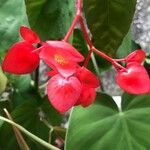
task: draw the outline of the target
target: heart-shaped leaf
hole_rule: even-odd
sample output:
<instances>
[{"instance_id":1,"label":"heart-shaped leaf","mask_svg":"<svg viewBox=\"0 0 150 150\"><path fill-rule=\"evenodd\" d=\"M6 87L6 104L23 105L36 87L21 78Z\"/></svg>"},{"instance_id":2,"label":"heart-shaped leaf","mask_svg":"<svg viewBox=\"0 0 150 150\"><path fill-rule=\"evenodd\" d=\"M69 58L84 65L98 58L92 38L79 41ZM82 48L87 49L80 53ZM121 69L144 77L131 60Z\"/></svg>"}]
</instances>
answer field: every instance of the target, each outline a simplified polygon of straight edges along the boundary
<instances>
[{"instance_id":1,"label":"heart-shaped leaf","mask_svg":"<svg viewBox=\"0 0 150 150\"><path fill-rule=\"evenodd\" d=\"M85 149L90 150L149 150L150 148L149 142L150 136L150 129L149 131L150 123L150 95L144 95L138 96L125 94L122 98L122 110L118 110L116 105L111 97L105 94L99 93L95 102L95 103L88 108L85 109L81 107L75 107L71 115L67 137L65 150L72 150L74 149L81 150Z\"/></svg>"},{"instance_id":2,"label":"heart-shaped leaf","mask_svg":"<svg viewBox=\"0 0 150 150\"><path fill-rule=\"evenodd\" d=\"M144 94L150 92L150 79L147 72L143 66L138 63L131 63L127 64L127 65L126 69L121 69L123 70L118 71L118 73L116 77L116 80L119 86L127 92L133 94Z\"/></svg>"}]
</instances>

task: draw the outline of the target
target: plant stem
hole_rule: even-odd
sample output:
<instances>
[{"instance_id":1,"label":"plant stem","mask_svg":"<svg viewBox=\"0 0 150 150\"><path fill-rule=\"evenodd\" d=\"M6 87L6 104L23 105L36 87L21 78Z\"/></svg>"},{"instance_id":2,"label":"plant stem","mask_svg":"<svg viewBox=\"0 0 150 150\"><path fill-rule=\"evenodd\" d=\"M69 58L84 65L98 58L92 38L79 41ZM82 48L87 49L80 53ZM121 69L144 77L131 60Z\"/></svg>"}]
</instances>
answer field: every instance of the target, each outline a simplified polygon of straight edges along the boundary
<instances>
[{"instance_id":1,"label":"plant stem","mask_svg":"<svg viewBox=\"0 0 150 150\"><path fill-rule=\"evenodd\" d=\"M12 127L16 136L17 141L21 150L30 150L30 149L24 139L22 135L18 129L13 125L12 126ZM11 116L7 110L8 109L4 109L4 111L6 114L9 120L13 121L13 120Z\"/></svg>"},{"instance_id":2,"label":"plant stem","mask_svg":"<svg viewBox=\"0 0 150 150\"><path fill-rule=\"evenodd\" d=\"M67 42L69 39L77 23L79 19L79 15L76 15L68 31L63 40L63 41Z\"/></svg>"},{"instance_id":3,"label":"plant stem","mask_svg":"<svg viewBox=\"0 0 150 150\"><path fill-rule=\"evenodd\" d=\"M83 65L85 67L87 67L92 53L93 51L94 50L90 49L87 56L86 57L86 58Z\"/></svg>"},{"instance_id":4,"label":"plant stem","mask_svg":"<svg viewBox=\"0 0 150 150\"><path fill-rule=\"evenodd\" d=\"M81 28L82 31L86 41L87 41L88 46L89 44L90 49L92 49L93 45L91 41L87 32L87 30L84 24L83 19L80 15L79 20L79 21Z\"/></svg>"},{"instance_id":5,"label":"plant stem","mask_svg":"<svg viewBox=\"0 0 150 150\"><path fill-rule=\"evenodd\" d=\"M112 63L113 66L114 64L114 66L117 70L120 69L126 69L114 60L116 59L113 59L104 53L98 50L94 47L93 48L92 47L93 51L99 55L104 58L108 61Z\"/></svg>"},{"instance_id":6,"label":"plant stem","mask_svg":"<svg viewBox=\"0 0 150 150\"><path fill-rule=\"evenodd\" d=\"M12 125L13 125L24 133L29 137L33 139L35 141L39 143L50 150L60 150L60 149L48 143L36 136L25 129L25 128L18 124L4 117L0 116L0 120L2 120Z\"/></svg>"},{"instance_id":7,"label":"plant stem","mask_svg":"<svg viewBox=\"0 0 150 150\"><path fill-rule=\"evenodd\" d=\"M125 62L127 60L124 58L120 59L114 59L115 61L120 62Z\"/></svg>"}]
</instances>

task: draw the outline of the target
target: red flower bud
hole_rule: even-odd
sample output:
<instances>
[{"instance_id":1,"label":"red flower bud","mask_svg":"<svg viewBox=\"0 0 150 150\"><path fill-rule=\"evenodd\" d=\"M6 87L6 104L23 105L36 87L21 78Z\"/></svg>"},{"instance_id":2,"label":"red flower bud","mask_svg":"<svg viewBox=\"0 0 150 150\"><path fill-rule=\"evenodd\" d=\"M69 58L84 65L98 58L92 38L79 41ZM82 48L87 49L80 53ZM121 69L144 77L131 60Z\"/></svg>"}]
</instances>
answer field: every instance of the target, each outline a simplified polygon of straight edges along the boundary
<instances>
[{"instance_id":1,"label":"red flower bud","mask_svg":"<svg viewBox=\"0 0 150 150\"><path fill-rule=\"evenodd\" d=\"M138 63L131 63L127 64L127 65L126 69L123 69L119 71L116 77L116 80L119 86L124 90L129 93L134 94L142 94L149 93L150 91L150 80L148 75L147 72L143 66Z\"/></svg>"},{"instance_id":2,"label":"red flower bud","mask_svg":"<svg viewBox=\"0 0 150 150\"><path fill-rule=\"evenodd\" d=\"M4 71L16 74L23 74L30 73L36 69L39 64L39 56L35 53L31 52L36 49L30 44L24 41L25 42L20 42L16 43L10 48L5 57L2 66L2 68Z\"/></svg>"},{"instance_id":3,"label":"red flower bud","mask_svg":"<svg viewBox=\"0 0 150 150\"><path fill-rule=\"evenodd\" d=\"M83 107L87 107L93 103L96 97L96 92L94 88L91 88L84 85L82 85L81 95L80 96L76 104L74 105L82 105Z\"/></svg>"},{"instance_id":4,"label":"red flower bud","mask_svg":"<svg viewBox=\"0 0 150 150\"><path fill-rule=\"evenodd\" d=\"M21 26L20 29L20 34L23 39L27 42L28 42L32 44L37 43L37 44L40 43L40 39L36 33L29 28L25 26Z\"/></svg>"},{"instance_id":5,"label":"red flower bud","mask_svg":"<svg viewBox=\"0 0 150 150\"><path fill-rule=\"evenodd\" d=\"M144 61L145 57L146 56L144 51L142 50L137 50L129 54L126 58L126 62L129 62L127 63L132 62L142 63Z\"/></svg>"},{"instance_id":6,"label":"red flower bud","mask_svg":"<svg viewBox=\"0 0 150 150\"><path fill-rule=\"evenodd\" d=\"M92 73L91 71L84 67L79 67L76 72L76 74L77 78L81 81L80 82L87 86L92 88L96 88L100 86L100 81L97 77L97 76Z\"/></svg>"},{"instance_id":7,"label":"red flower bud","mask_svg":"<svg viewBox=\"0 0 150 150\"><path fill-rule=\"evenodd\" d=\"M79 80L75 77L73 77L65 78L58 74L54 76L48 81L48 85L47 90L49 100L56 110L60 112L61 113L63 113L69 110L77 101L81 93L81 84Z\"/></svg>"}]
</instances>

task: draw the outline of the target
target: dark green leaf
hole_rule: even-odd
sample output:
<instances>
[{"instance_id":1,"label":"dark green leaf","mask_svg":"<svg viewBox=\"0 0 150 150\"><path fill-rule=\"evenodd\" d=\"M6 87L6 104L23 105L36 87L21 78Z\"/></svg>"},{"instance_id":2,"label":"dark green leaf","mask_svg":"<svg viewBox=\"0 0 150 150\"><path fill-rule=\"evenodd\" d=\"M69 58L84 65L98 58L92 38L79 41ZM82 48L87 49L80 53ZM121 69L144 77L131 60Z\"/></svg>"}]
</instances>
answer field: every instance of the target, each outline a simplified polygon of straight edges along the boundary
<instances>
[{"instance_id":1,"label":"dark green leaf","mask_svg":"<svg viewBox=\"0 0 150 150\"><path fill-rule=\"evenodd\" d=\"M122 98L122 111L117 111L117 107L112 98L104 94L98 94L96 101L93 105L86 109L79 107L75 108L72 113L69 126L67 137L66 146L66 150L70 150L76 148L77 150L81 150L85 149L90 150L149 150L150 148L149 140L150 138L150 95L140 95L140 96L124 94Z\"/></svg>"},{"instance_id":2,"label":"dark green leaf","mask_svg":"<svg viewBox=\"0 0 150 150\"><path fill-rule=\"evenodd\" d=\"M39 114L40 110L38 106L40 106L35 102L37 101L31 100L33 101L29 101L18 107L11 113L12 116L15 121L26 128L26 129L43 139L47 141L48 139L48 133L49 131L48 126L47 128L41 120L40 122L40 118ZM19 148L13 131L11 126L6 123L4 123L0 129L0 144L2 149L4 150L8 150L12 149L19 150ZM27 142L31 150L32 149L41 150L43 149L40 145L33 142L28 138L25 137L25 139ZM6 142L6 138L7 140L7 145Z\"/></svg>"},{"instance_id":3,"label":"dark green leaf","mask_svg":"<svg viewBox=\"0 0 150 150\"><path fill-rule=\"evenodd\" d=\"M50 103L47 97L47 95L44 99L43 97L43 105L42 103L41 107L44 113L46 118L47 118L51 125L56 126L60 126L61 122L62 124L63 119L63 115L59 114Z\"/></svg>"},{"instance_id":4,"label":"dark green leaf","mask_svg":"<svg viewBox=\"0 0 150 150\"><path fill-rule=\"evenodd\" d=\"M93 36L93 41L95 46L107 54L115 57L116 53L116 52L124 37L127 33L130 27L130 26L134 12L136 3L136 0L84 0L84 7L85 15L87 22L89 28Z\"/></svg>"},{"instance_id":5,"label":"dark green leaf","mask_svg":"<svg viewBox=\"0 0 150 150\"><path fill-rule=\"evenodd\" d=\"M73 18L74 8L74 0L64 0L66 1L58 0L26 0L27 14L28 14L29 22L31 26L40 36L42 40L55 39L62 39L65 34L67 31Z\"/></svg>"}]
</instances>

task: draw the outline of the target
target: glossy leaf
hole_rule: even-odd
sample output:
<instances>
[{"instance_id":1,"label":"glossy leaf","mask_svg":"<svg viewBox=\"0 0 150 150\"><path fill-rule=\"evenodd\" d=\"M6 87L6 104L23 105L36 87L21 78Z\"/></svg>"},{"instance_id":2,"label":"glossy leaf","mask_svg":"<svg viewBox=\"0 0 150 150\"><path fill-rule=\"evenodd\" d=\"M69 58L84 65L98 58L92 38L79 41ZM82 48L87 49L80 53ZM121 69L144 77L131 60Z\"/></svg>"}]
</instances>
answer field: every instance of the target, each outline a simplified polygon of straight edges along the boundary
<instances>
[{"instance_id":1,"label":"glossy leaf","mask_svg":"<svg viewBox=\"0 0 150 150\"><path fill-rule=\"evenodd\" d=\"M94 45L99 49L103 51L107 54L112 56L116 56L116 52L122 41L124 37L127 33L130 27L135 8L136 0L113 0L109 1L103 0L94 0L90 1L88 0L84 0L84 7L85 15L87 22L89 28L92 34L93 38Z\"/></svg>"},{"instance_id":2,"label":"glossy leaf","mask_svg":"<svg viewBox=\"0 0 150 150\"><path fill-rule=\"evenodd\" d=\"M4 1L6 0L1 0L0 3L0 40L0 54L2 54L15 42L19 40L19 29L20 25L27 25L28 23L26 14L26 10L24 0L20 0L18 1L14 0L10 0Z\"/></svg>"},{"instance_id":3,"label":"glossy leaf","mask_svg":"<svg viewBox=\"0 0 150 150\"><path fill-rule=\"evenodd\" d=\"M90 150L129 150L149 150L150 148L149 142L150 134L149 125L150 127L150 95L142 95L140 96L124 94L122 98L122 110L119 111L116 105L111 97L105 94L99 93L96 100L94 104L88 108L85 109L80 107L74 108L70 119L70 123L68 131L65 150L69 150L74 149L75 146L77 150L89 149Z\"/></svg>"},{"instance_id":4,"label":"glossy leaf","mask_svg":"<svg viewBox=\"0 0 150 150\"><path fill-rule=\"evenodd\" d=\"M27 0L26 3L27 12L29 20L29 22L31 26L39 35L42 40L53 39L62 39L69 27L73 18L74 8L74 0L68 0L64 1L56 0Z\"/></svg>"}]
</instances>

